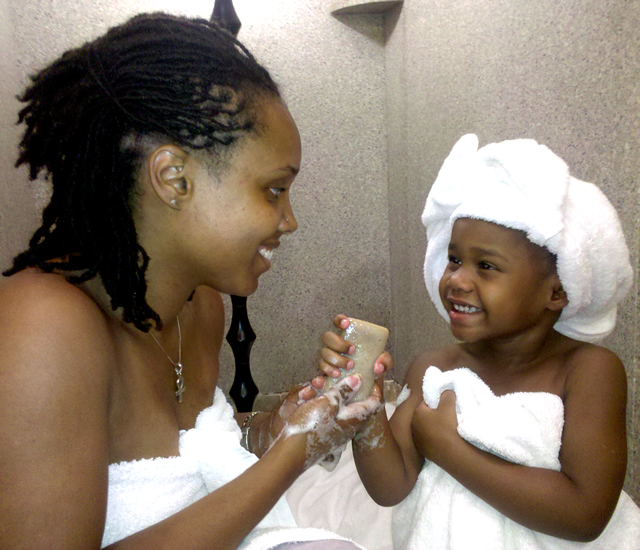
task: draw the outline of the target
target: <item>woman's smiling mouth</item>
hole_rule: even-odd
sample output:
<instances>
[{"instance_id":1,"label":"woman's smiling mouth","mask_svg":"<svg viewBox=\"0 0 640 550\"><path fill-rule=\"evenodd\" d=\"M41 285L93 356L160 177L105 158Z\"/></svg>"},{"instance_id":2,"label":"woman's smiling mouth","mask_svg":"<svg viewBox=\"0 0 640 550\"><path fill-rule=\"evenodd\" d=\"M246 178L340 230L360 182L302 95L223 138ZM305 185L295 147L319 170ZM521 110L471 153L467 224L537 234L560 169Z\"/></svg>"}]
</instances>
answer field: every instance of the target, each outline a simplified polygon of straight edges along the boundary
<instances>
[{"instance_id":1,"label":"woman's smiling mouth","mask_svg":"<svg viewBox=\"0 0 640 550\"><path fill-rule=\"evenodd\" d=\"M268 261L271 262L272 256L273 258L274 249L261 246L258 250L259 254Z\"/></svg>"},{"instance_id":2,"label":"woman's smiling mouth","mask_svg":"<svg viewBox=\"0 0 640 550\"><path fill-rule=\"evenodd\" d=\"M482 311L482 309L474 306L465 305L452 303L452 310L458 313L462 313L467 314L477 313Z\"/></svg>"}]
</instances>

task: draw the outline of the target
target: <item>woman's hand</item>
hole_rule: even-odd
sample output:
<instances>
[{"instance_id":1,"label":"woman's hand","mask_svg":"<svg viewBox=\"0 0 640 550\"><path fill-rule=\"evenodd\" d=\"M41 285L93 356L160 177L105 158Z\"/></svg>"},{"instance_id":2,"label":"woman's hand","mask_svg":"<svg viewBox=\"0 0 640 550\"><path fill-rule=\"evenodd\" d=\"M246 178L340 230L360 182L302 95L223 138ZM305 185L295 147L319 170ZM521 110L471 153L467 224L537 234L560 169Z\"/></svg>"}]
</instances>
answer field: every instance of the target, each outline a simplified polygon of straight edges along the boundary
<instances>
[{"instance_id":1,"label":"woman's hand","mask_svg":"<svg viewBox=\"0 0 640 550\"><path fill-rule=\"evenodd\" d=\"M370 397L358 403L348 403L349 397L358 390L361 384L361 377L356 375L346 377L325 393L302 403L297 403L290 409L286 398L278 411L282 411L284 424L274 444L282 439L297 438L305 441L303 449L305 469L316 463L327 455L344 446L382 405L379 391L374 391Z\"/></svg>"},{"instance_id":2,"label":"woman's hand","mask_svg":"<svg viewBox=\"0 0 640 550\"><path fill-rule=\"evenodd\" d=\"M456 411L456 394L450 390L442 393L437 409L432 409L423 401L415 409L411 423L411 429L415 446L419 453L428 460L440 465L443 458L451 450L453 442L461 439L457 432L458 421Z\"/></svg>"},{"instance_id":3,"label":"woman's hand","mask_svg":"<svg viewBox=\"0 0 640 550\"><path fill-rule=\"evenodd\" d=\"M327 376L335 378L339 377L342 372L338 369L351 370L354 366L354 361L348 356L355 352L355 345L341 338L339 334L330 331L324 333L322 339L324 346L321 351L321 356L318 362L319 369ZM382 376L393 368L393 360L389 353L383 352L376 360L373 367L375 373ZM347 316L340 314L334 318L334 323L335 327L342 330L348 328L350 322ZM318 377L312 383L313 387L320 390L324 385L324 377Z\"/></svg>"}]
</instances>

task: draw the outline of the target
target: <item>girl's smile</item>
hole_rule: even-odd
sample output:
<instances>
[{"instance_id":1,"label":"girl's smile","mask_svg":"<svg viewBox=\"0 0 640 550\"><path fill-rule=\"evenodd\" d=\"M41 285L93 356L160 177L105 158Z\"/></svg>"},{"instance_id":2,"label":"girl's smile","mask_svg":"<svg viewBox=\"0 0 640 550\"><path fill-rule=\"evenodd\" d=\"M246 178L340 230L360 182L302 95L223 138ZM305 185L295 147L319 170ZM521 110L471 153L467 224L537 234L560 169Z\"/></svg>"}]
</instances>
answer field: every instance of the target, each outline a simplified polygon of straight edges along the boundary
<instances>
[{"instance_id":1,"label":"girl's smile","mask_svg":"<svg viewBox=\"0 0 640 550\"><path fill-rule=\"evenodd\" d=\"M452 333L460 340L471 343L481 339L514 335L526 330L535 325L539 316L545 314L557 277L540 248L530 243L524 235L517 231L485 221L472 219L459 219L454 224L449 249L449 263L440 281L440 295L445 308L449 315Z\"/></svg>"}]
</instances>

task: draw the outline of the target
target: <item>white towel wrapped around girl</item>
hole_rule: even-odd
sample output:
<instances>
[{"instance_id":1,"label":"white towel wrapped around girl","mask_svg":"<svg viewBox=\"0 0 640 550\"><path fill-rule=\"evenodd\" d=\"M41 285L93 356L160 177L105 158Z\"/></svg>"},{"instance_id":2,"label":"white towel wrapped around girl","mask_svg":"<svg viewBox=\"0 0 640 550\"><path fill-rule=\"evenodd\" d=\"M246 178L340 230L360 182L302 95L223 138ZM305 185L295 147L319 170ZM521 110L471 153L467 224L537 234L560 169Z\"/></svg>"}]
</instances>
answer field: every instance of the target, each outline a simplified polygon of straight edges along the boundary
<instances>
[{"instance_id":1,"label":"white towel wrapped around girl","mask_svg":"<svg viewBox=\"0 0 640 550\"><path fill-rule=\"evenodd\" d=\"M511 520L473 494L437 465L427 462L420 474L416 486L407 498L393 510L393 542L396 549L417 550L574 550L638 550L640 546L640 510L626 493L622 493L615 512L604 532L593 542L583 543L564 540L531 530ZM564 420L563 402L557 395L543 392L522 392L498 396L472 371L464 368L443 372L434 366L427 369L423 381L423 397L429 407L437 409L442 391L455 391L459 434L471 444L511 462L527 466L560 470L559 454Z\"/></svg>"},{"instance_id":2,"label":"white towel wrapped around girl","mask_svg":"<svg viewBox=\"0 0 640 550\"><path fill-rule=\"evenodd\" d=\"M472 314L488 320L493 312L484 313L481 290L491 289L484 261L474 265L477 244L485 241L462 229L462 239L449 250L455 223L463 219L462 227L482 228L478 221L524 232L528 240L555 255L557 275L562 286L553 293L566 292L567 300L553 326L554 331L577 342L595 342L610 334L615 325L617 306L632 285L633 276L627 247L616 211L597 186L572 177L566 164L545 146L523 139L491 144L479 149L476 135L463 135L446 159L429 194L422 217L428 240L424 271L427 290L439 313L464 334L465 321L473 327ZM624 491L609 522L596 540L584 543L565 540L537 532L513 521L482 500L436 464L426 461L409 496L393 510L393 548L405 550L595 549L640 550L640 510ZM430 409L438 408L442 393L450 389L456 394L457 433L466 441L511 463L561 472L560 454L567 403L558 395L537 390L517 391L496 396L484 381L458 359L441 370L426 360L421 366L423 400ZM468 347L458 356L490 370L493 356L484 348L475 348L481 358ZM549 345L549 340L541 340L530 332L524 335ZM599 390L589 377L590 392ZM526 503L518 502L521 512Z\"/></svg>"}]
</instances>

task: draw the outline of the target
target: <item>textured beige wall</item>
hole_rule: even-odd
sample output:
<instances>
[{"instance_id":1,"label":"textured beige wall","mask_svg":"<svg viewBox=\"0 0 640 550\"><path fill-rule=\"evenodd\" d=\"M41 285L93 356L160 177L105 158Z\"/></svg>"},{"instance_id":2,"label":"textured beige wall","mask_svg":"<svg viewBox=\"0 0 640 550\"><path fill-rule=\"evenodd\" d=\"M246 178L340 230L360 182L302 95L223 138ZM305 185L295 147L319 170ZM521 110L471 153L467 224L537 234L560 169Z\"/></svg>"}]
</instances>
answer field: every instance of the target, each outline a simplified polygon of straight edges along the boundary
<instances>
[{"instance_id":1,"label":"textured beige wall","mask_svg":"<svg viewBox=\"0 0 640 550\"><path fill-rule=\"evenodd\" d=\"M235 7L243 23L239 37L275 75L299 127L303 143L303 166L292 192L292 201L299 224L299 232L282 240L271 271L262 277L259 291L249 299L251 322L258 337L251 355L255 381L263 392L282 391L315 375L321 333L331 328L332 317L339 312L388 326L390 311L390 292L385 115L383 26L381 16L334 18L324 0L234 0ZM41 0L2 0L7 46L4 58L15 76L2 91L3 107L20 90L28 75L67 49L99 34L111 26L140 11L165 11L209 18L214 1L190 0ZM42 185L28 186L24 172L10 169L1 173L1 185L13 190L1 195L2 229L0 245L0 263L5 267L35 226L35 205L42 205L46 193ZM2 142L3 159L15 157L15 135ZM2 110L2 126L15 121L14 104ZM229 369L222 372L221 387L229 389L234 371ZM224 364L233 366L231 351L226 347L223 353ZM28 218L18 208L22 203L32 211ZM4 241L15 236L19 243L12 246Z\"/></svg>"},{"instance_id":2,"label":"textured beige wall","mask_svg":"<svg viewBox=\"0 0 640 550\"><path fill-rule=\"evenodd\" d=\"M626 490L640 503L640 390L638 269L640 236L639 217L640 131L638 81L640 62L640 1L608 0L573 2L510 0L449 0L440 3L405 0L403 10L387 17L387 28L391 35L387 44L386 65L389 142L389 179L392 288L392 325L398 378L418 351L450 341L445 323L435 311L425 291L422 273L426 237L419 218L429 189L450 149L460 136L469 132L478 134L481 144L526 136L546 144L567 161L576 177L599 184L618 210L629 242L637 283L621 307L616 332L605 344L617 352L626 365L629 381L628 431L630 447Z\"/></svg>"},{"instance_id":3,"label":"textured beige wall","mask_svg":"<svg viewBox=\"0 0 640 550\"><path fill-rule=\"evenodd\" d=\"M271 70L282 85L284 95L300 129L303 146L302 170L294 186L292 201L300 226L296 234L283 239L271 271L261 278L260 288L249 300L251 322L258 337L251 356L254 377L262 392L287 390L292 383L305 380L315 375L321 333L331 328L331 320L338 311L387 326L390 321L390 288L385 115L383 22L380 16L347 17L335 18L329 13L328 2L316 0L233 0L243 25L239 36Z\"/></svg>"}]
</instances>

